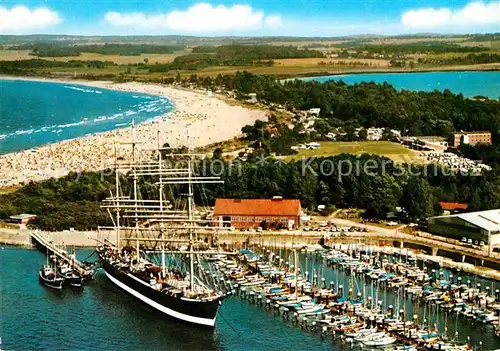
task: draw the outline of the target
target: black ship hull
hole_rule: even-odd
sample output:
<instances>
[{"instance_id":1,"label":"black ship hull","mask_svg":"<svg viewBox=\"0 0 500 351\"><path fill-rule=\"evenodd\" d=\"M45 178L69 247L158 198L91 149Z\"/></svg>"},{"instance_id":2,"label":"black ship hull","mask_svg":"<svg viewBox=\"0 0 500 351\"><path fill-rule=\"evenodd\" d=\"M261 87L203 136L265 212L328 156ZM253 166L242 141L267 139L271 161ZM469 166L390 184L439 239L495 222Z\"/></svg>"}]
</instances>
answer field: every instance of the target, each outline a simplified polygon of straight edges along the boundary
<instances>
[{"instance_id":1,"label":"black ship hull","mask_svg":"<svg viewBox=\"0 0 500 351\"><path fill-rule=\"evenodd\" d=\"M64 285L76 288L80 288L83 287L83 278L79 276L64 276Z\"/></svg>"},{"instance_id":2,"label":"black ship hull","mask_svg":"<svg viewBox=\"0 0 500 351\"><path fill-rule=\"evenodd\" d=\"M222 299L208 300L200 300L190 299L168 295L152 288L149 284L143 281L129 273L112 265L106 259L101 259L102 267L108 279L121 289L155 310L172 318L190 324L208 327L214 327L217 311Z\"/></svg>"},{"instance_id":3,"label":"black ship hull","mask_svg":"<svg viewBox=\"0 0 500 351\"><path fill-rule=\"evenodd\" d=\"M61 290L64 282L64 279L56 278L48 278L44 277L42 273L40 271L39 278L40 282L42 283L46 286L54 289Z\"/></svg>"}]
</instances>

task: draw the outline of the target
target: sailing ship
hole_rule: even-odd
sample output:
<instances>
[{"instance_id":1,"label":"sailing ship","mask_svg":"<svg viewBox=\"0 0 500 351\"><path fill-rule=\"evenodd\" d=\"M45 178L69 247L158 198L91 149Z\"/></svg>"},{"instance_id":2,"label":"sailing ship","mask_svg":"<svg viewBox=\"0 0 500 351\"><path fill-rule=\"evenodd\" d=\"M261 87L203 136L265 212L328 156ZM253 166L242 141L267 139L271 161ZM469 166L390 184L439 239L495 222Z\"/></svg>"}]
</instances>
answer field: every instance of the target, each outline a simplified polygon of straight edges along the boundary
<instances>
[{"instance_id":1,"label":"sailing ship","mask_svg":"<svg viewBox=\"0 0 500 351\"><path fill-rule=\"evenodd\" d=\"M107 209L114 223L113 227L100 227L99 230L112 230L116 239L114 243L110 240L103 239L97 249L101 265L108 279L122 290L155 310L176 320L200 326L214 327L218 309L227 293L215 283L210 284L205 264L211 264L202 258L208 255L227 255L232 253L215 251L212 247L222 227L213 226L211 221L195 210L194 197L194 185L199 186L208 183L222 183L219 177L207 177L196 175L194 169L194 159L199 156L191 152L188 133L188 151L184 154L173 148L156 146L158 148L148 150L150 159L146 161L137 160L137 145L134 126L132 126L132 141L122 142L115 146L115 189L108 198L104 200L102 207ZM139 187L141 178L148 180L148 184L154 182L155 188L145 196ZM120 180L120 171L131 178L133 186L126 195L126 184ZM118 148L124 145L126 149L131 150L130 161L118 156ZM183 270L178 266L179 260L183 262ZM157 263L159 254L162 263ZM177 267L171 263L177 261ZM156 259L150 255L156 255Z\"/></svg>"}]
</instances>

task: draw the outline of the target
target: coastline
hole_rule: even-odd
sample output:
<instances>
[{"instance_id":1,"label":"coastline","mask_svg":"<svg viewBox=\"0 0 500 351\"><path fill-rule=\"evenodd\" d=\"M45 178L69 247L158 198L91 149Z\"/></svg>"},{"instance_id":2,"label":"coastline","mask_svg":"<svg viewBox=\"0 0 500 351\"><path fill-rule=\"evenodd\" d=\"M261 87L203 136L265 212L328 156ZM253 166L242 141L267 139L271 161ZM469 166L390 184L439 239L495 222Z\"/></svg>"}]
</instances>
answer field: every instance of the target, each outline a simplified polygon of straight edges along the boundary
<instances>
[{"instance_id":1,"label":"coastline","mask_svg":"<svg viewBox=\"0 0 500 351\"><path fill-rule=\"evenodd\" d=\"M348 75L350 76L367 74L407 74L430 73L445 73L462 72L460 73L469 72L500 72L500 63L490 67L474 69L466 67L452 67L449 69L415 69L411 70L389 69L358 70L350 70L330 72L314 72L294 75L296 77L280 79L280 81L292 81L296 79L302 80L307 79L335 76L341 76Z\"/></svg>"},{"instance_id":2,"label":"coastline","mask_svg":"<svg viewBox=\"0 0 500 351\"><path fill-rule=\"evenodd\" d=\"M216 96L209 97L204 91L187 90L164 85L134 82L120 83L105 81L70 80L9 76L1 75L0 80L18 80L48 82L56 84L69 84L121 91L140 93L165 97L172 101L174 107L173 111L152 122L144 122L136 126L136 139L142 149L146 149L167 143L174 147L185 145L187 128L189 128L192 147L198 147L231 139L241 134L241 128L260 119L267 120L265 111L257 110L231 105ZM71 172L98 171L112 167L114 163L115 142L131 139L133 130L129 127L84 136L74 139L39 146L36 153L26 150L0 155L0 188L18 185L32 181L39 181L53 177L58 178L66 175ZM121 156L127 157L126 151L124 147L119 152Z\"/></svg>"}]
</instances>

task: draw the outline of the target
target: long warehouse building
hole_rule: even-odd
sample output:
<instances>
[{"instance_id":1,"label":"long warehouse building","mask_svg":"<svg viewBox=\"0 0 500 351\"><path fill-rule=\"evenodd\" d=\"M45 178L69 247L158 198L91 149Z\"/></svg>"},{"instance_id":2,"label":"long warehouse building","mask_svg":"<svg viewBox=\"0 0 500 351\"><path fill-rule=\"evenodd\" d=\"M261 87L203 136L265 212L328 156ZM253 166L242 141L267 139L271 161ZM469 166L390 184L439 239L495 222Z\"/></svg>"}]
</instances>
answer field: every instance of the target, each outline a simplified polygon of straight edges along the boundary
<instances>
[{"instance_id":1,"label":"long warehouse building","mask_svg":"<svg viewBox=\"0 0 500 351\"><path fill-rule=\"evenodd\" d=\"M482 241L486 244L493 246L500 245L500 209L493 210L464 213L452 215L432 217L428 219L428 229L431 233L459 240L466 238L467 240L472 239L473 242L478 241Z\"/></svg>"}]
</instances>

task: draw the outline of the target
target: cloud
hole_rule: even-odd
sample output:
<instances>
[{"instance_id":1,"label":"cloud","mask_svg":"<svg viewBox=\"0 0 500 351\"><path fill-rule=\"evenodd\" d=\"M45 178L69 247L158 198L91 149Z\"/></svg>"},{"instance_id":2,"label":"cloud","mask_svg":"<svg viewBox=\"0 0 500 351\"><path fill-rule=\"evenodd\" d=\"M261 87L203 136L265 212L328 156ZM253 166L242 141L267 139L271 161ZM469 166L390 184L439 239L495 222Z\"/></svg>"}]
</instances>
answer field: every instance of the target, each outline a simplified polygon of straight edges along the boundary
<instances>
[{"instance_id":1,"label":"cloud","mask_svg":"<svg viewBox=\"0 0 500 351\"><path fill-rule=\"evenodd\" d=\"M198 3L183 11L176 10L163 14L126 13L112 12L105 13L104 19L112 25L118 27L130 27L150 29L163 28L189 32L200 32L204 31L209 32L233 30L243 30L261 28L262 26L277 27L281 25L282 21L280 16L265 16L262 11L254 11L249 5L235 5L228 7L223 5L215 6L205 3Z\"/></svg>"},{"instance_id":2,"label":"cloud","mask_svg":"<svg viewBox=\"0 0 500 351\"><path fill-rule=\"evenodd\" d=\"M282 24L282 20L280 16L267 16L265 20L265 24L270 27L280 27Z\"/></svg>"},{"instance_id":3,"label":"cloud","mask_svg":"<svg viewBox=\"0 0 500 351\"><path fill-rule=\"evenodd\" d=\"M16 6L10 9L10 10L5 7L0 7L0 33L13 33L22 32L26 30L45 28L60 23L61 19L58 13L47 8L38 8L32 10L25 6Z\"/></svg>"},{"instance_id":4,"label":"cloud","mask_svg":"<svg viewBox=\"0 0 500 351\"><path fill-rule=\"evenodd\" d=\"M401 21L404 26L410 28L432 28L450 26L456 27L461 26L483 25L500 24L500 1L496 0L488 3L480 1L471 2L461 9L455 10L448 8L425 8L408 11L402 14Z\"/></svg>"}]
</instances>

